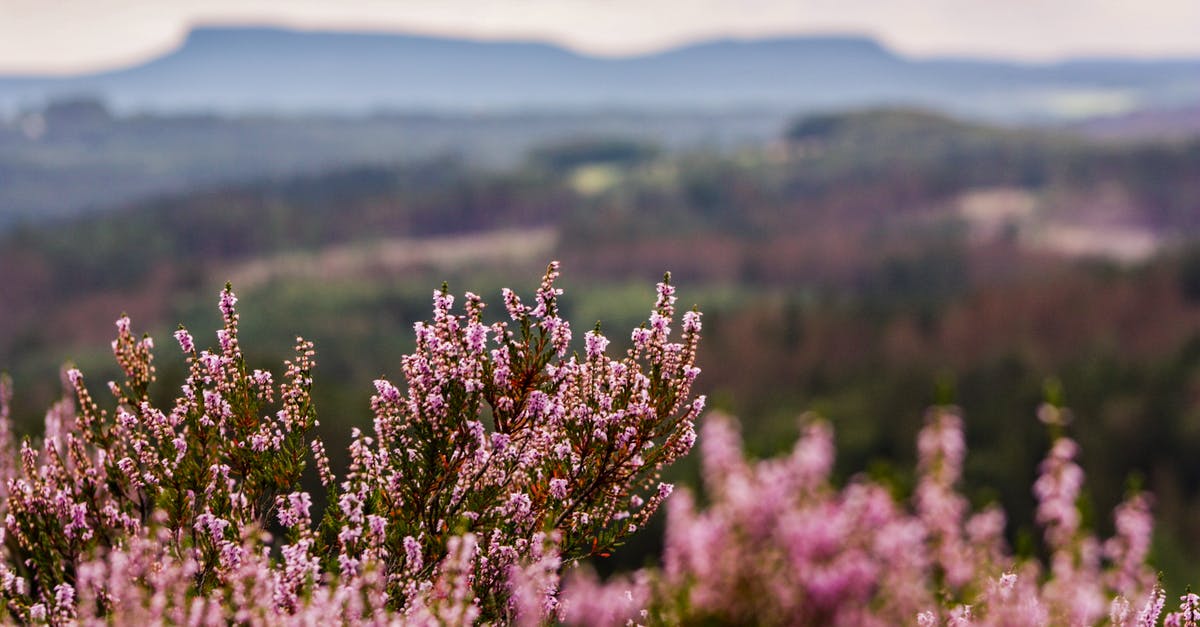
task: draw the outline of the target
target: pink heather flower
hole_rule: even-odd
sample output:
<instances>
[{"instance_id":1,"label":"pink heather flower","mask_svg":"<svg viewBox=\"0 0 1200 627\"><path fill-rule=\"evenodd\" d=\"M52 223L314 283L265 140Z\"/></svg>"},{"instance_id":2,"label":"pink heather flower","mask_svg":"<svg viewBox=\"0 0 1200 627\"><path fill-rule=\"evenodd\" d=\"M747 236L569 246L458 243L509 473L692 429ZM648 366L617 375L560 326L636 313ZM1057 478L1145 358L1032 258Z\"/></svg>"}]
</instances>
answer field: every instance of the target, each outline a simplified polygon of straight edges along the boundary
<instances>
[{"instance_id":1,"label":"pink heather flower","mask_svg":"<svg viewBox=\"0 0 1200 627\"><path fill-rule=\"evenodd\" d=\"M1189 592L1180 597L1181 602L1179 612L1167 617L1169 620L1173 616L1177 616L1176 620L1178 625L1185 627L1196 627L1198 621L1200 621L1200 596Z\"/></svg>"},{"instance_id":2,"label":"pink heather flower","mask_svg":"<svg viewBox=\"0 0 1200 627\"><path fill-rule=\"evenodd\" d=\"M411 536L407 536L403 539L403 543L406 559L406 567L410 570L420 570L423 566L422 551L420 543L416 539Z\"/></svg>"},{"instance_id":3,"label":"pink heather flower","mask_svg":"<svg viewBox=\"0 0 1200 627\"><path fill-rule=\"evenodd\" d=\"M825 422L817 421L806 426L802 437L796 444L793 450L792 458L797 478L804 487L808 488L815 487L827 479L834 463L834 450L832 429Z\"/></svg>"},{"instance_id":4,"label":"pink heather flower","mask_svg":"<svg viewBox=\"0 0 1200 627\"><path fill-rule=\"evenodd\" d=\"M82 374L77 368L72 368L67 371L67 377L70 383L74 386L78 387L82 378Z\"/></svg>"},{"instance_id":5,"label":"pink heather flower","mask_svg":"<svg viewBox=\"0 0 1200 627\"><path fill-rule=\"evenodd\" d=\"M344 549L351 547L356 544L362 535L363 529L358 523L352 521L354 524L343 526L338 534L338 540ZM359 564L355 560L354 565Z\"/></svg>"},{"instance_id":6,"label":"pink heather flower","mask_svg":"<svg viewBox=\"0 0 1200 627\"><path fill-rule=\"evenodd\" d=\"M562 295L563 290L553 287L553 283L559 277L559 265L558 261L552 261L548 266L547 271L537 292L536 297L537 305L530 313L535 317L552 317L556 315L555 303L558 296Z\"/></svg>"},{"instance_id":7,"label":"pink heather flower","mask_svg":"<svg viewBox=\"0 0 1200 627\"><path fill-rule=\"evenodd\" d=\"M961 419L951 411L934 410L927 426L918 435L918 450L921 466L930 472L939 476L942 483L952 483L958 479L966 451Z\"/></svg>"},{"instance_id":8,"label":"pink heather flower","mask_svg":"<svg viewBox=\"0 0 1200 627\"><path fill-rule=\"evenodd\" d=\"M1110 586L1121 594L1133 595L1152 588L1154 580L1153 572L1144 565L1149 552L1153 531L1153 518L1150 511L1149 498L1142 494L1136 494L1117 507L1114 513L1116 535L1104 543L1104 552L1106 557L1111 560L1115 567L1110 574Z\"/></svg>"},{"instance_id":9,"label":"pink heather flower","mask_svg":"<svg viewBox=\"0 0 1200 627\"><path fill-rule=\"evenodd\" d=\"M199 356L202 363L211 377L220 377L221 369L224 363L222 356L210 353L207 351L202 351Z\"/></svg>"},{"instance_id":10,"label":"pink heather flower","mask_svg":"<svg viewBox=\"0 0 1200 627\"><path fill-rule=\"evenodd\" d=\"M550 494L556 499L561 500L567 498L567 487L568 483L566 479L558 478L550 479L549 486Z\"/></svg>"},{"instance_id":11,"label":"pink heather flower","mask_svg":"<svg viewBox=\"0 0 1200 627\"><path fill-rule=\"evenodd\" d=\"M205 409L211 417L218 418L227 418L232 415L232 411L228 403L224 400L219 392L212 390L204 390L203 393Z\"/></svg>"},{"instance_id":12,"label":"pink heather flower","mask_svg":"<svg viewBox=\"0 0 1200 627\"><path fill-rule=\"evenodd\" d=\"M689 451L694 445L697 438L697 434L693 426L689 424L686 428L680 441L680 445L684 452ZM700 413L697 409L694 413ZM701 406L704 403L700 403Z\"/></svg>"},{"instance_id":13,"label":"pink heather flower","mask_svg":"<svg viewBox=\"0 0 1200 627\"><path fill-rule=\"evenodd\" d=\"M194 526L197 531L207 531L214 543L220 544L224 539L224 532L230 525L229 521L214 515L210 512L206 512L198 515Z\"/></svg>"},{"instance_id":14,"label":"pink heather flower","mask_svg":"<svg viewBox=\"0 0 1200 627\"><path fill-rule=\"evenodd\" d=\"M298 518L292 508L284 506L277 511L277 517L281 526L288 528L297 524Z\"/></svg>"},{"instance_id":15,"label":"pink heather flower","mask_svg":"<svg viewBox=\"0 0 1200 627\"><path fill-rule=\"evenodd\" d=\"M119 407L117 413L117 423L128 430L134 429L137 425L138 421L136 416L128 411L123 407Z\"/></svg>"},{"instance_id":16,"label":"pink heather flower","mask_svg":"<svg viewBox=\"0 0 1200 627\"><path fill-rule=\"evenodd\" d=\"M610 342L606 337L595 331L590 331L585 334L586 355L589 360L596 360L603 356L606 349Z\"/></svg>"},{"instance_id":17,"label":"pink heather flower","mask_svg":"<svg viewBox=\"0 0 1200 627\"><path fill-rule=\"evenodd\" d=\"M666 281L658 283L656 287L658 297L654 308L665 316L671 316L674 312L674 303L676 302L675 291L675 287L671 285Z\"/></svg>"},{"instance_id":18,"label":"pink heather flower","mask_svg":"<svg viewBox=\"0 0 1200 627\"><path fill-rule=\"evenodd\" d=\"M219 307L222 314L226 320L231 320L235 312L235 306L238 300L232 290L228 288L221 291Z\"/></svg>"},{"instance_id":19,"label":"pink heather flower","mask_svg":"<svg viewBox=\"0 0 1200 627\"><path fill-rule=\"evenodd\" d=\"M488 327L478 322L472 322L468 325L466 337L468 349L474 354L480 355L485 351Z\"/></svg>"},{"instance_id":20,"label":"pink heather flower","mask_svg":"<svg viewBox=\"0 0 1200 627\"><path fill-rule=\"evenodd\" d=\"M225 541L227 542L219 542L220 552L219 554L221 567L227 570L231 571L239 567L242 563L245 552L237 543Z\"/></svg>"},{"instance_id":21,"label":"pink heather flower","mask_svg":"<svg viewBox=\"0 0 1200 627\"><path fill-rule=\"evenodd\" d=\"M469 317L473 320L478 320L485 306L480 296L470 291L464 293L465 308Z\"/></svg>"},{"instance_id":22,"label":"pink heather flower","mask_svg":"<svg viewBox=\"0 0 1200 627\"><path fill-rule=\"evenodd\" d=\"M129 457L125 457L117 461L117 464L121 471L128 477L134 477L136 466L134 461Z\"/></svg>"},{"instance_id":23,"label":"pink heather flower","mask_svg":"<svg viewBox=\"0 0 1200 627\"><path fill-rule=\"evenodd\" d=\"M222 351L228 353L234 348L234 342L232 334L227 329L219 329L217 332L218 341Z\"/></svg>"},{"instance_id":24,"label":"pink heather flower","mask_svg":"<svg viewBox=\"0 0 1200 627\"><path fill-rule=\"evenodd\" d=\"M560 602L557 619L567 624L578 625L628 625L649 623L645 609L651 602L652 589L645 572L640 571L631 578L627 576L614 576L611 584L601 584L591 572L576 569L568 577Z\"/></svg>"},{"instance_id":25,"label":"pink heather flower","mask_svg":"<svg viewBox=\"0 0 1200 627\"><path fill-rule=\"evenodd\" d=\"M452 294L447 291L441 290L435 290L433 293L433 300L435 311L435 316L447 314L452 309L455 298Z\"/></svg>"},{"instance_id":26,"label":"pink heather flower","mask_svg":"<svg viewBox=\"0 0 1200 627\"><path fill-rule=\"evenodd\" d=\"M557 550L557 536L548 539L543 533L537 533L531 539L530 555L526 564L514 564L509 568L508 582L512 597L509 606L515 609L517 625L533 627L544 624L553 616L559 604L558 595L558 572L562 562Z\"/></svg>"},{"instance_id":27,"label":"pink heather flower","mask_svg":"<svg viewBox=\"0 0 1200 627\"><path fill-rule=\"evenodd\" d=\"M550 399L546 393L539 391L533 391L526 400L525 410L530 416L539 417L543 416L547 409Z\"/></svg>"},{"instance_id":28,"label":"pink heather flower","mask_svg":"<svg viewBox=\"0 0 1200 627\"><path fill-rule=\"evenodd\" d=\"M380 516L372 514L367 516L367 521L368 527L373 537L381 541L386 538L386 532L387 520Z\"/></svg>"},{"instance_id":29,"label":"pink heather flower","mask_svg":"<svg viewBox=\"0 0 1200 627\"><path fill-rule=\"evenodd\" d=\"M123 316L115 321L115 325L120 335L124 335L129 334L130 330L130 318L127 316Z\"/></svg>"},{"instance_id":30,"label":"pink heather flower","mask_svg":"<svg viewBox=\"0 0 1200 627\"><path fill-rule=\"evenodd\" d=\"M493 377L493 384L502 389L506 389L510 387L509 379L511 376L511 370L509 364L509 352L507 346L503 346L497 349L493 349L490 353L494 368Z\"/></svg>"},{"instance_id":31,"label":"pink heather flower","mask_svg":"<svg viewBox=\"0 0 1200 627\"><path fill-rule=\"evenodd\" d=\"M190 353L194 352L195 347L191 336L187 330L183 329L175 331L174 335L181 348L184 353Z\"/></svg>"},{"instance_id":32,"label":"pink heather flower","mask_svg":"<svg viewBox=\"0 0 1200 627\"><path fill-rule=\"evenodd\" d=\"M517 321L521 320L527 313L527 308L521 302L520 298L511 290L507 288L502 288L502 295L506 309L512 320Z\"/></svg>"},{"instance_id":33,"label":"pink heather flower","mask_svg":"<svg viewBox=\"0 0 1200 627\"><path fill-rule=\"evenodd\" d=\"M968 520L966 526L966 536L973 544L982 545L994 541L998 541L1002 536L1005 526L1005 516L1003 510L998 507L990 507L973 515Z\"/></svg>"},{"instance_id":34,"label":"pink heather flower","mask_svg":"<svg viewBox=\"0 0 1200 627\"><path fill-rule=\"evenodd\" d=\"M398 404L402 403L402 396L398 389L388 381L384 379L378 379L373 382L379 395L386 402Z\"/></svg>"},{"instance_id":35,"label":"pink heather flower","mask_svg":"<svg viewBox=\"0 0 1200 627\"><path fill-rule=\"evenodd\" d=\"M311 505L311 500L310 495L306 492L295 492L288 495L288 500L291 507L301 519L308 519Z\"/></svg>"},{"instance_id":36,"label":"pink heather flower","mask_svg":"<svg viewBox=\"0 0 1200 627\"><path fill-rule=\"evenodd\" d=\"M445 399L440 392L435 391L428 394L426 398L426 405L433 415L439 415L446 406Z\"/></svg>"},{"instance_id":37,"label":"pink heather flower","mask_svg":"<svg viewBox=\"0 0 1200 627\"><path fill-rule=\"evenodd\" d=\"M546 318L546 323L553 321L553 326L550 331L551 335L551 343L554 347L558 356L564 356L568 350L572 336L569 323L561 318Z\"/></svg>"},{"instance_id":38,"label":"pink heather flower","mask_svg":"<svg viewBox=\"0 0 1200 627\"><path fill-rule=\"evenodd\" d=\"M254 369L252 376L256 384L261 388L269 388L272 384L272 376L270 372L258 369Z\"/></svg>"},{"instance_id":39,"label":"pink heather flower","mask_svg":"<svg viewBox=\"0 0 1200 627\"><path fill-rule=\"evenodd\" d=\"M1160 587L1156 585L1137 617L1137 627L1155 627L1162 612L1165 606L1166 595L1164 590Z\"/></svg>"},{"instance_id":40,"label":"pink heather flower","mask_svg":"<svg viewBox=\"0 0 1200 627\"><path fill-rule=\"evenodd\" d=\"M1073 462L1079 447L1069 438L1062 437L1056 440L1049 454L1040 467L1041 473L1032 488L1039 502L1037 510L1037 521L1045 527L1046 538L1053 548L1062 548L1075 535L1080 523L1080 514L1075 504L1084 480L1082 469Z\"/></svg>"},{"instance_id":41,"label":"pink heather flower","mask_svg":"<svg viewBox=\"0 0 1200 627\"><path fill-rule=\"evenodd\" d=\"M930 611L922 611L917 616L917 622L920 627L932 627L937 624L937 617Z\"/></svg>"},{"instance_id":42,"label":"pink heather flower","mask_svg":"<svg viewBox=\"0 0 1200 627\"><path fill-rule=\"evenodd\" d=\"M292 527L302 522L308 524L310 515L311 497L307 492L294 492L285 497L279 497L279 507L277 515L280 525L286 528Z\"/></svg>"},{"instance_id":43,"label":"pink heather flower","mask_svg":"<svg viewBox=\"0 0 1200 627\"><path fill-rule=\"evenodd\" d=\"M666 336L670 334L670 320L664 316L660 315L657 311L651 314L649 321L651 330L660 336Z\"/></svg>"},{"instance_id":44,"label":"pink heather flower","mask_svg":"<svg viewBox=\"0 0 1200 627\"><path fill-rule=\"evenodd\" d=\"M361 499L356 495L352 493L346 493L341 496L338 501L340 510L350 523L357 524L363 523L362 503Z\"/></svg>"},{"instance_id":45,"label":"pink heather flower","mask_svg":"<svg viewBox=\"0 0 1200 627\"><path fill-rule=\"evenodd\" d=\"M56 607L65 609L73 608L75 599L75 589L69 584L64 583L55 587L55 595Z\"/></svg>"},{"instance_id":46,"label":"pink heather flower","mask_svg":"<svg viewBox=\"0 0 1200 627\"><path fill-rule=\"evenodd\" d=\"M528 494L521 492L513 492L509 494L508 502L509 510L516 520L523 522L531 512L532 502Z\"/></svg>"},{"instance_id":47,"label":"pink heather flower","mask_svg":"<svg viewBox=\"0 0 1200 627\"><path fill-rule=\"evenodd\" d=\"M338 556L339 569L343 577L352 580L358 573L358 569L360 561L345 553L340 553Z\"/></svg>"},{"instance_id":48,"label":"pink heather flower","mask_svg":"<svg viewBox=\"0 0 1200 627\"><path fill-rule=\"evenodd\" d=\"M1110 621L1114 627L1124 627L1127 623L1131 612L1131 608L1128 600L1122 596L1117 596L1112 601L1110 609Z\"/></svg>"},{"instance_id":49,"label":"pink heather flower","mask_svg":"<svg viewBox=\"0 0 1200 627\"><path fill-rule=\"evenodd\" d=\"M64 534L71 538L77 538L85 541L89 539L93 536L93 532L87 520L87 508L85 504L77 503L70 506L70 511L71 521L64 528Z\"/></svg>"},{"instance_id":50,"label":"pink heather flower","mask_svg":"<svg viewBox=\"0 0 1200 627\"><path fill-rule=\"evenodd\" d=\"M325 450L322 440L314 438L311 442L310 446L322 485L326 487L332 486L335 481L335 476L331 469L328 456Z\"/></svg>"},{"instance_id":51,"label":"pink heather flower","mask_svg":"<svg viewBox=\"0 0 1200 627\"><path fill-rule=\"evenodd\" d=\"M644 350L650 341L651 335L651 330L644 328L633 329L631 336L631 340L636 350Z\"/></svg>"}]
</instances>

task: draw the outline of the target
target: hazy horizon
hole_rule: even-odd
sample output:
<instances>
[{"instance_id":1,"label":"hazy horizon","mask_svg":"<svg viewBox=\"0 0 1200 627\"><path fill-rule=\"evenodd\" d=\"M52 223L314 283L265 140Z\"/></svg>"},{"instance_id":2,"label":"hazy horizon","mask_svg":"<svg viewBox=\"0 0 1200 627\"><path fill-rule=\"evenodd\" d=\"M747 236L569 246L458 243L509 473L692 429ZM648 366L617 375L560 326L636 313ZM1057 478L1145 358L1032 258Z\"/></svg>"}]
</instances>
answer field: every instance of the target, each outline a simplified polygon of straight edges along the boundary
<instances>
[{"instance_id":1,"label":"hazy horizon","mask_svg":"<svg viewBox=\"0 0 1200 627\"><path fill-rule=\"evenodd\" d=\"M203 27L257 27L312 31L389 33L490 41L532 41L561 46L588 56L637 56L713 39L752 39L791 36L867 36L901 55L913 57L963 57L1029 62L1049 62L1080 57L1164 58L1200 56L1200 43L1189 24L1200 23L1200 4L1186 0L1156 0L1134 6L1112 0L1073 0L1052 6L1000 4L985 1L854 0L835 5L826 1L733 3L722 0L653 3L526 0L503 2L448 1L432 6L408 6L364 0L337 4L317 2L262 2L251 5L234 2L67 1L49 12L43 3L26 0L0 0L0 75L79 75L130 67L165 54L180 46L192 29Z\"/></svg>"}]
</instances>

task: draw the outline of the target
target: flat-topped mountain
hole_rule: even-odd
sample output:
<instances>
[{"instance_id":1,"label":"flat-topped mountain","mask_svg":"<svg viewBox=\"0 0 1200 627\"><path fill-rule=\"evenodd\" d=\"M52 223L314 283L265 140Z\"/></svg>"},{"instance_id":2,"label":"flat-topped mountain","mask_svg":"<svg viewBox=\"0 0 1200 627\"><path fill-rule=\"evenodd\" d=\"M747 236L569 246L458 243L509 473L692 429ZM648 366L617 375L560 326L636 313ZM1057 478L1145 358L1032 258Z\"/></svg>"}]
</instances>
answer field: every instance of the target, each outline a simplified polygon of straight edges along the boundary
<instances>
[{"instance_id":1,"label":"flat-topped mountain","mask_svg":"<svg viewBox=\"0 0 1200 627\"><path fill-rule=\"evenodd\" d=\"M473 111L622 108L673 110L703 110L755 107L795 110L874 105L917 105L994 118L1056 118L1184 106L1200 101L1200 59L1151 60L1085 59L1038 65L966 59L914 59L895 54L868 37L830 36L708 41L652 54L618 58L591 57L549 44L526 42L488 42L397 34L309 32L264 28L197 28L177 50L143 64L113 72L64 78L0 77L0 109L36 106L49 99L85 95L103 98L119 109L170 111L358 113L380 109Z\"/></svg>"}]
</instances>

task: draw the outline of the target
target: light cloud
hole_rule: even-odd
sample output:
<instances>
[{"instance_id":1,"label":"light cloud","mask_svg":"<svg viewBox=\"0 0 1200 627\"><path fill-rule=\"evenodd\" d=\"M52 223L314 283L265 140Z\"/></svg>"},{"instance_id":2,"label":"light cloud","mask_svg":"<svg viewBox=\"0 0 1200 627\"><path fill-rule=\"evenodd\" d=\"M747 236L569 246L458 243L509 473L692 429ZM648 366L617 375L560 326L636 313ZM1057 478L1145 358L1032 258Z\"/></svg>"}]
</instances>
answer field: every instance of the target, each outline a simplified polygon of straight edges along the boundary
<instances>
[{"instance_id":1,"label":"light cloud","mask_svg":"<svg viewBox=\"0 0 1200 627\"><path fill-rule=\"evenodd\" d=\"M607 55L638 54L705 38L848 32L872 35L900 52L913 55L963 55L1031 60L1047 60L1084 55L1127 56L1200 56L1200 3L1195 0L748 0L441 0L428 2L363 0L265 0L251 3L239 0L0 0L0 73L75 73L120 67L162 53L179 44L192 24L229 24L274 25L308 29L393 31L490 39L536 39L562 44L583 52Z\"/></svg>"}]
</instances>

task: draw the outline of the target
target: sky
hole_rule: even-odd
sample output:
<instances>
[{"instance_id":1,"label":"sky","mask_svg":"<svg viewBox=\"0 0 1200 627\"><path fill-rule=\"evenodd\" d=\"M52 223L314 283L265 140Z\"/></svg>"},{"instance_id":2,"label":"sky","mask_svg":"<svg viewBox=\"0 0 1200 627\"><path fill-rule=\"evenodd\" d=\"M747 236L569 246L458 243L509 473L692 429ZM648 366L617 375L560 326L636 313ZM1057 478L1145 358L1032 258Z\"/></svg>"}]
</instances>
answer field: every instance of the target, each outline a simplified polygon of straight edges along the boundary
<instances>
[{"instance_id":1,"label":"sky","mask_svg":"<svg viewBox=\"0 0 1200 627\"><path fill-rule=\"evenodd\" d=\"M1029 61L1049 61L1076 56L1200 57L1200 0L425 0L37 0L0 0L0 74L78 74L129 66L167 52L181 43L192 24L278 26L302 29L388 31L485 39L527 39L556 43L584 53L609 56L636 55L702 39L838 33L871 35L899 53L915 56L968 56Z\"/></svg>"}]
</instances>

